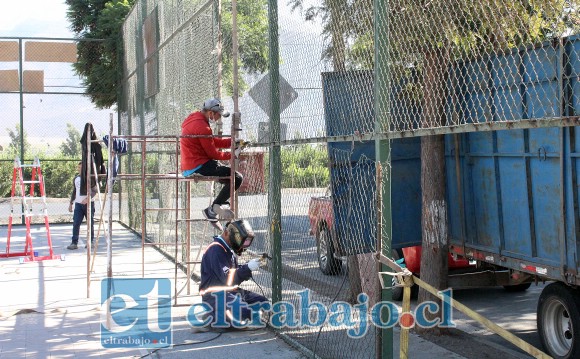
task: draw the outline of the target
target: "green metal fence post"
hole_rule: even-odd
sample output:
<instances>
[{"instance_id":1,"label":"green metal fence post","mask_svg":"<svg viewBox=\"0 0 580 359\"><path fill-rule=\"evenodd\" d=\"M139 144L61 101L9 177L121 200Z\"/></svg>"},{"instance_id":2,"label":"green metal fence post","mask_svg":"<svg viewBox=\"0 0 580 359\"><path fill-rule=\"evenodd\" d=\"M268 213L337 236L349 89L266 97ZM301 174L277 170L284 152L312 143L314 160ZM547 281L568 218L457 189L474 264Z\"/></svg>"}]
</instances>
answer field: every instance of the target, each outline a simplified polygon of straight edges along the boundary
<instances>
[{"instance_id":1,"label":"green metal fence post","mask_svg":"<svg viewBox=\"0 0 580 359\"><path fill-rule=\"evenodd\" d=\"M127 115L128 109L125 101L126 99L125 95L126 91L124 90L127 83L124 79L124 72L118 72L117 75L118 79L117 80L118 85L117 92L117 110L116 108L117 117L116 121L117 125L117 135L121 135L121 117L122 111L123 109ZM124 47L123 44L123 27L117 40L117 55L118 65L120 69L124 69L124 58L125 54L123 52ZM117 205L118 221L122 221L121 214L122 209L121 205L123 200L123 191L122 180L117 182L118 189L117 193L118 197ZM114 135L112 127L109 134ZM110 156L108 161L112 161L112 156ZM114 186L114 181L112 181L110 185ZM109 142L113 140L111 135ZM124 134L129 134L132 132L128 132ZM129 123L132 121L126 121Z\"/></svg>"},{"instance_id":2,"label":"green metal fence post","mask_svg":"<svg viewBox=\"0 0 580 359\"><path fill-rule=\"evenodd\" d=\"M269 130L270 147L269 166L270 177L268 193L268 217L270 221L270 236L272 243L272 303L281 301L282 297L281 235L281 180L280 135L280 106L279 83L279 54L278 31L278 13L277 0L269 0L269 58L270 80L270 98L271 106Z\"/></svg>"},{"instance_id":3,"label":"green metal fence post","mask_svg":"<svg viewBox=\"0 0 580 359\"><path fill-rule=\"evenodd\" d=\"M375 132L379 133L390 129L390 115L389 110L390 90L388 50L389 33L388 14L388 0L374 0L375 54L375 79L374 83L375 101ZM385 166L381 183L382 187L376 189L382 193L382 208L380 212L382 217L379 221L381 225L379 238L381 238L381 254L391 258L392 219L391 214L391 166ZM381 329L376 354L377 358L388 359L393 358L393 332L391 327L387 329ZM376 157L377 162L381 164L385 163L389 160L390 150L390 143L388 139L380 139L375 141ZM387 289L381 289L381 301L391 301L392 297L391 291ZM387 271L386 265L381 265L381 271ZM382 315L387 316L383 311Z\"/></svg>"}]
</instances>

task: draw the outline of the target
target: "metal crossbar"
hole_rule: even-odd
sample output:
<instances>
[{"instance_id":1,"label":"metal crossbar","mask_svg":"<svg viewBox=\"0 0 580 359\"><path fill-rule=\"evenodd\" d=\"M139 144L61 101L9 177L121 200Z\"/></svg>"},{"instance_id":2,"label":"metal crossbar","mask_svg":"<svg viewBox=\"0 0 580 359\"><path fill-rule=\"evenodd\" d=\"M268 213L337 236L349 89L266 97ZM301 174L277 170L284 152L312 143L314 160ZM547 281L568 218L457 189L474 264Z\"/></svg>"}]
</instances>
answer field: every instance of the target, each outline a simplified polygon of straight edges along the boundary
<instances>
[{"instance_id":1,"label":"metal crossbar","mask_svg":"<svg viewBox=\"0 0 580 359\"><path fill-rule=\"evenodd\" d=\"M151 246L158 247L174 246L174 250L172 254L175 262L175 283L177 283L177 270L181 267L185 269L188 278L190 278L195 266L200 261L191 261L191 234L190 223L199 222L206 222L204 233L208 230L206 219L191 218L191 183L208 182L212 184L217 181L226 180L234 181L234 174L228 177L194 175L185 177L179 173L180 141L181 136L117 136L110 133L109 158L113 156L111 145L116 139L126 139L131 146L127 158L141 161L138 167L139 173L118 173L112 180L127 181L128 185L136 181L140 182L141 194L140 204L141 208L141 268L142 276L145 276L145 247ZM147 214L157 212L161 216L169 216L173 213L172 223L174 240L166 242L157 240L149 241L148 227L152 225L162 226L167 221L160 221L156 223L149 223ZM167 200L159 201L167 206L150 205L146 189L149 183L156 183L155 187L172 188L172 195ZM152 173L148 171L148 163L153 156L172 156L171 160L163 163L159 168L166 168L168 173ZM179 230L181 225L185 225L184 243L180 242L180 234ZM184 260L178 260L178 250L183 247ZM177 300L179 292L175 285L174 305L178 305ZM187 280L187 294L190 294L190 284ZM160 146L160 151L150 146ZM168 146L173 146L174 150L168 150ZM131 151L135 148L139 151Z\"/></svg>"}]
</instances>

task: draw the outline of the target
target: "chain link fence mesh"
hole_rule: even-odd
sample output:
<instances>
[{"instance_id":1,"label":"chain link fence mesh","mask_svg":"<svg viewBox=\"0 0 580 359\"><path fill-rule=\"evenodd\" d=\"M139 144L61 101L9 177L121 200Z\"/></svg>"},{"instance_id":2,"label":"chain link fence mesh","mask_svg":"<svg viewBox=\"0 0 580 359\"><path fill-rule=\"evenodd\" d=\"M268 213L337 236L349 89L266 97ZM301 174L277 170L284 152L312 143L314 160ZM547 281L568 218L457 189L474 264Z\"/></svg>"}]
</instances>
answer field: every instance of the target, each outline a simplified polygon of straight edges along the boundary
<instances>
[{"instance_id":1,"label":"chain link fence mesh","mask_svg":"<svg viewBox=\"0 0 580 359\"><path fill-rule=\"evenodd\" d=\"M282 278L272 277L272 265L261 271L247 287L272 298L272 281L282 284L282 300L298 304L298 292L309 288L312 299L329 307L338 301L356 303L357 293L367 293L371 305L379 300L378 265L373 254L378 250L396 255L399 248L421 243L421 153L419 136L460 132L505 129L530 132L537 127L574 125L577 121L579 56L577 1L533 1L385 1L375 10L373 1L278 1L280 78L271 79L267 67L267 25L267 1L238 1L241 132L235 135L253 143L240 160L239 167L245 178L238 195L239 217L249 220L257 235L251 250L241 257L242 262L260 253L272 253L273 202L281 200ZM149 136L147 145L136 137L123 161L123 173L167 174L177 171L176 137L163 144L153 143L155 136L179 136L181 121L208 97L223 97L227 110L233 110L231 2L138 1L124 25L125 82L121 107L121 136ZM178 248L163 246L184 261L188 232L191 236L191 259L199 258L215 231L202 219L201 212L210 202L218 185L202 181L191 183L191 209L187 213L187 185L170 180L122 181L121 220L141 232L143 194L148 208L181 208L177 211L147 210L145 232L152 242L178 243ZM325 325L313 327L284 328L280 331L322 357L375 357L379 342L375 326L359 339L349 336L346 325ZM270 85L280 83L281 137L279 144L270 139ZM281 172L270 171L271 145L280 145ZM392 204L392 233L383 231L381 217L390 210L385 198ZM375 141L391 150L386 158L377 155ZM280 178L282 185L281 193L272 193L268 184ZM214 131L230 135L230 118ZM361 331L360 313L353 313L354 331ZM392 187L390 193L377 192L386 182ZM379 70L388 76L378 77Z\"/></svg>"},{"instance_id":2,"label":"chain link fence mesh","mask_svg":"<svg viewBox=\"0 0 580 359\"><path fill-rule=\"evenodd\" d=\"M416 98L416 107L420 106L419 117L393 122L392 130L399 131L478 124L492 124L500 122L528 120L559 120L568 115L564 108L564 95L569 87L570 66L574 67L575 50L570 53L570 42L575 42L578 29L578 3L574 1L517 1L513 2L489 1L475 3L458 1L424 2L419 1L403 2L392 1L389 6L390 36L393 45L389 47L389 67L395 96L411 100ZM407 113L408 104L402 103L392 106L393 113Z\"/></svg>"},{"instance_id":3,"label":"chain link fence mesh","mask_svg":"<svg viewBox=\"0 0 580 359\"><path fill-rule=\"evenodd\" d=\"M181 122L188 114L200 107L205 99L216 95L218 63L216 49L218 42L216 4L212 1L197 1L191 2L171 1L158 4L154 1L138 1L134 6L123 26L125 69L121 107L120 134L135 136L148 136L179 135ZM121 203L121 220L138 229L146 219L147 233L158 242L174 243L176 238L175 224L177 219L175 211L150 211L143 219L141 215L141 196L146 195L149 208L168 208L175 207L176 188L175 181L146 179L144 188L140 181L122 181L123 193L127 193ZM123 159L124 173L142 174L142 167L149 174L165 174L177 171L177 137L154 140L146 144L138 138L129 139L129 155ZM193 193L207 193L206 183L193 184ZM178 233L183 233L186 223L180 221ZM185 190L185 184L179 184L180 194ZM179 199L178 206L184 209L184 201Z\"/></svg>"},{"instance_id":4,"label":"chain link fence mesh","mask_svg":"<svg viewBox=\"0 0 580 359\"><path fill-rule=\"evenodd\" d=\"M85 123L92 122L99 138L109 132L109 117L112 109L97 109L85 94L85 85L82 78L74 70L80 40L56 38L32 38L4 37L0 40L0 106L3 110L0 131L0 198L0 224L7 224L10 213L10 201L14 162L15 158L19 158L23 164L31 165L35 158L39 158L45 181L47 202L47 211L50 222L72 222L72 214L68 212L68 206L78 162L81 158L81 146L79 142ZM43 208L40 199L35 199L32 205L33 215L33 223L44 223ZM18 203L14 208L15 224L21 223L21 207ZM31 174L29 170L25 170L24 175L28 180ZM100 218L100 211L97 210L96 218Z\"/></svg>"}]
</instances>

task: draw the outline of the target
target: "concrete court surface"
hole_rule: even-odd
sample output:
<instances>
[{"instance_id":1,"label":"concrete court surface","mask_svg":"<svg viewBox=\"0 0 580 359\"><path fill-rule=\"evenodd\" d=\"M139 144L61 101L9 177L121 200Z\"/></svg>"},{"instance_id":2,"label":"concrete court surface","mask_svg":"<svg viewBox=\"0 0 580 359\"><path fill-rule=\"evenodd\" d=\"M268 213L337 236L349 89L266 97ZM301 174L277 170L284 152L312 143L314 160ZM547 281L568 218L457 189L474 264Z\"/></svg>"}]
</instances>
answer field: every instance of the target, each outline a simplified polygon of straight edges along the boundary
<instances>
[{"instance_id":1,"label":"concrete court surface","mask_svg":"<svg viewBox=\"0 0 580 359\"><path fill-rule=\"evenodd\" d=\"M67 251L72 225L51 225L51 235L55 254L65 254L64 260L48 260L40 262L22 262L17 258L0 258L0 358L140 358L144 357L163 358L199 357L226 358L307 358L302 352L290 346L269 329L244 332L208 333L193 333L185 317L190 304L200 302L196 283L191 282L191 295L180 294L178 303L186 305L172 307L173 347L152 352L147 350L126 348L106 349L101 346L100 339L101 310L100 305L100 280L106 276L106 245L102 237L88 290L86 277L87 267L86 252L83 241L79 242L79 250ZM141 278L141 239L115 222L113 232L113 275L117 278ZM145 278L174 278L174 264L151 247L147 247L145 255ZM464 358L411 333L410 344L410 358ZM35 225L31 232L35 249L41 256L47 254L45 227ZM22 251L25 231L23 226L13 227L11 235L11 251ZM0 252L4 252L6 247L7 226L0 226ZM177 288L183 288L186 283L185 275L178 270ZM395 357L398 357L398 332L395 336ZM81 231L81 239L84 234L84 227Z\"/></svg>"},{"instance_id":2,"label":"concrete court surface","mask_svg":"<svg viewBox=\"0 0 580 359\"><path fill-rule=\"evenodd\" d=\"M104 349L100 343L100 280L106 276L105 242L101 237L88 299L86 277L87 263L84 242L79 242L79 249L71 252L65 248L70 242L71 225L51 226L54 253L65 254L65 261L54 260L20 263L19 258L0 258L0 354L0 358L137 358L149 354L146 350L120 348L116 349ZM274 355L281 358L299 358L303 356L267 329L243 333L224 333L216 339L203 344L184 345L158 351L154 358L172 353L178 357L190 356L187 352L218 357L262 357ZM113 273L115 277L141 278L141 243L139 237L115 223L114 237ZM203 341L216 337L216 333L192 333L185 319L187 306L172 307L174 344ZM146 248L145 277L157 277L174 278L174 265L153 248ZM32 233L34 248L41 255L47 254L46 246L36 244L45 243L44 226L34 226ZM22 251L25 229L21 226L12 228L11 251ZM4 251L6 244L7 227L3 225L0 229L0 251ZM199 296L180 296L181 303L201 301ZM179 271L178 287L185 285L185 275ZM192 281L192 291L198 287Z\"/></svg>"}]
</instances>

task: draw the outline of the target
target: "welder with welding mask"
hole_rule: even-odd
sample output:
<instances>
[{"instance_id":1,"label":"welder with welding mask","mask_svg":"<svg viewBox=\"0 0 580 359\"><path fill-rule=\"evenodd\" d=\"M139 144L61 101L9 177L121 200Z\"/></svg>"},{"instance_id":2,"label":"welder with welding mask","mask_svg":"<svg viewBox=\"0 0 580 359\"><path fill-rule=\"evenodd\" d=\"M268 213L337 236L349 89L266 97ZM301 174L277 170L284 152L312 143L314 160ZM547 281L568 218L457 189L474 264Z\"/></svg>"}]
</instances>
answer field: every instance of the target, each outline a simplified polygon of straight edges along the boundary
<instances>
[{"instance_id":1,"label":"welder with welding mask","mask_svg":"<svg viewBox=\"0 0 580 359\"><path fill-rule=\"evenodd\" d=\"M225 295L226 303L230 303L239 295L242 302L248 305L259 302L269 302L266 297L238 287L241 283L252 278L252 272L258 270L260 266L260 259L256 258L243 265L238 265L238 257L251 245L254 238L254 233L249 223L245 220L235 220L227 223L222 234L214 237L214 241L208 246L202 258L201 269L201 281L199 287L199 291L202 296L202 301L210 306L213 310L207 314L213 316L212 325L220 315L230 324L234 318L237 323L250 322L252 310L246 307L241 307L241 318L226 307L217 302L219 295ZM218 312L225 309L225 313Z\"/></svg>"}]
</instances>

